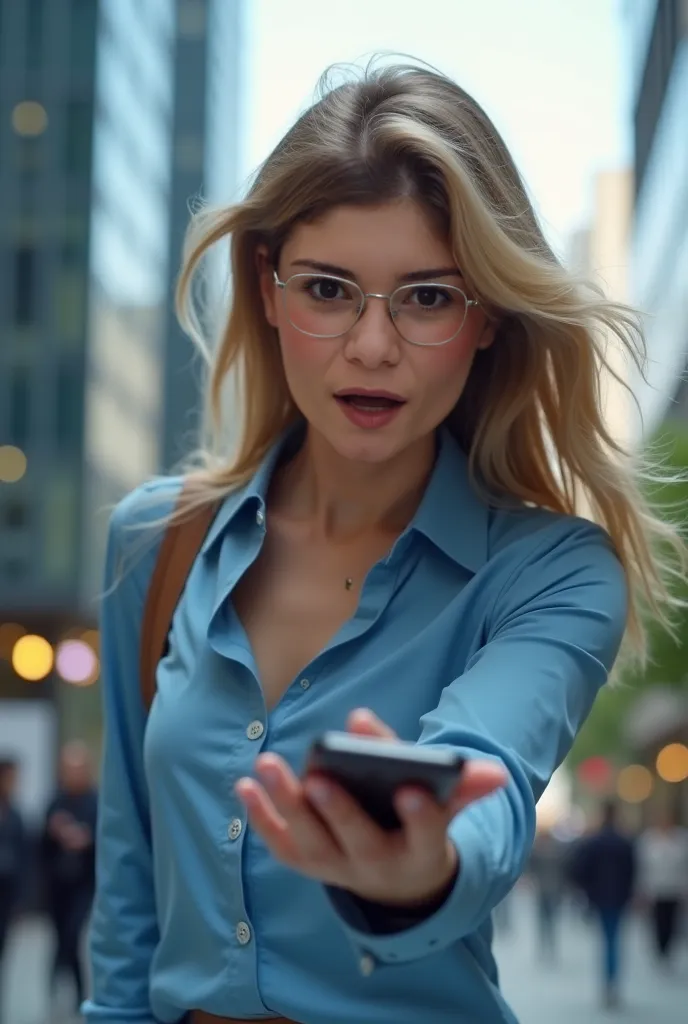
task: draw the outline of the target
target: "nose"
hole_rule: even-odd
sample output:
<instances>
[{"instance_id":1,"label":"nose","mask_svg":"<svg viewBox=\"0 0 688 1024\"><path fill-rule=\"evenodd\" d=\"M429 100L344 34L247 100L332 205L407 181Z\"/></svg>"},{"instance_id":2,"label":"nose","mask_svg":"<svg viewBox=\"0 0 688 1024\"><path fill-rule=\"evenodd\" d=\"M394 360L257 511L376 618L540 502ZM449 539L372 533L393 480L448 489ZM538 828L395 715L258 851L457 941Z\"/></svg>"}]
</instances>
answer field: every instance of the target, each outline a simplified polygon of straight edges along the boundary
<instances>
[{"instance_id":1,"label":"nose","mask_svg":"<svg viewBox=\"0 0 688 1024\"><path fill-rule=\"evenodd\" d=\"M381 365L396 365L399 361L401 353L401 340L391 319L389 312L389 304L387 299L374 296L366 298L366 305L361 316L345 337L344 353L347 359L357 362L369 369L374 369Z\"/></svg>"}]
</instances>

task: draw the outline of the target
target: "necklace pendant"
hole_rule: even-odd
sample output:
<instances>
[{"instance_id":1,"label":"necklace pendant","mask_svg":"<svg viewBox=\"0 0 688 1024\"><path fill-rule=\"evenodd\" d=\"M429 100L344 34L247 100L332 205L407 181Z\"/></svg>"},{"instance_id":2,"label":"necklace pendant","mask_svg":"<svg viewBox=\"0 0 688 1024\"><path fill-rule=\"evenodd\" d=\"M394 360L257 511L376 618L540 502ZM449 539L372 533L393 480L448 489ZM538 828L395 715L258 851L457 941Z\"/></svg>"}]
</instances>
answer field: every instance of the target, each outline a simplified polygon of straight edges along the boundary
<instances>
[{"instance_id":1,"label":"necklace pendant","mask_svg":"<svg viewBox=\"0 0 688 1024\"><path fill-rule=\"evenodd\" d=\"M353 586L353 579L349 577L345 579L345 587L347 591L351 590Z\"/></svg>"}]
</instances>

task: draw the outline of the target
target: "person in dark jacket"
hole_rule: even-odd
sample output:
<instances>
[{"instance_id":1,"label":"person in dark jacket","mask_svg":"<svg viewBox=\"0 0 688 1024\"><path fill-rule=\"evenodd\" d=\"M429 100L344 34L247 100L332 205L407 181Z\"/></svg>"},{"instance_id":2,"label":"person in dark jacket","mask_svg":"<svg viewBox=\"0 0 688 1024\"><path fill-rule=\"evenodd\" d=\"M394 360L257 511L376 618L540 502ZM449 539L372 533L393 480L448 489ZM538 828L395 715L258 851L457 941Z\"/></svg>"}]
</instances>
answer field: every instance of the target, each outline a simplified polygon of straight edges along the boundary
<instances>
[{"instance_id":1,"label":"person in dark jacket","mask_svg":"<svg viewBox=\"0 0 688 1024\"><path fill-rule=\"evenodd\" d=\"M22 819L14 801L18 771L16 760L11 757L0 757L0 976L3 968L3 957L12 920L21 898L25 876L25 870L27 847L27 837Z\"/></svg>"},{"instance_id":2,"label":"person in dark jacket","mask_svg":"<svg viewBox=\"0 0 688 1024\"><path fill-rule=\"evenodd\" d=\"M573 859L572 868L573 880L580 887L600 925L604 953L603 966L603 994L605 1005L611 1008L619 1004L620 942L622 925L633 898L636 874L636 862L634 842L618 828L616 804L610 802L604 805L601 828L580 841Z\"/></svg>"},{"instance_id":3,"label":"person in dark jacket","mask_svg":"<svg viewBox=\"0 0 688 1024\"><path fill-rule=\"evenodd\" d=\"M70 743L62 750L60 758L60 786L47 811L42 840L42 862L48 914L55 932L55 952L53 964L53 983L64 973L72 977L77 1006L81 1004L85 994L79 947L81 936L90 913L95 885L95 839L97 812L97 796L93 781L90 757L85 746L79 743Z\"/></svg>"}]
</instances>

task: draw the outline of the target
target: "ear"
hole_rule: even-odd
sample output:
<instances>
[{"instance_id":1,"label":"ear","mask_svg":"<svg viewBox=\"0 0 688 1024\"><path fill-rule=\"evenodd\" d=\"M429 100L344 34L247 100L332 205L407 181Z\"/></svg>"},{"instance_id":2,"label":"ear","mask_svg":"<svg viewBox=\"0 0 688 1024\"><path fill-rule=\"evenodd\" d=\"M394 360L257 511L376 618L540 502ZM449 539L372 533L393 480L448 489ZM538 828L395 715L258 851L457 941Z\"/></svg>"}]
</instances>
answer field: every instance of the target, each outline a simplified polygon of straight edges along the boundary
<instances>
[{"instance_id":1,"label":"ear","mask_svg":"<svg viewBox=\"0 0 688 1024\"><path fill-rule=\"evenodd\" d=\"M274 269L269 261L267 246L261 244L256 248L255 259L264 310L267 321L274 328L278 328L277 303L277 288L274 277Z\"/></svg>"},{"instance_id":2,"label":"ear","mask_svg":"<svg viewBox=\"0 0 688 1024\"><path fill-rule=\"evenodd\" d=\"M499 322L485 315L483 327L476 345L476 350L486 350L493 344L499 324Z\"/></svg>"}]
</instances>

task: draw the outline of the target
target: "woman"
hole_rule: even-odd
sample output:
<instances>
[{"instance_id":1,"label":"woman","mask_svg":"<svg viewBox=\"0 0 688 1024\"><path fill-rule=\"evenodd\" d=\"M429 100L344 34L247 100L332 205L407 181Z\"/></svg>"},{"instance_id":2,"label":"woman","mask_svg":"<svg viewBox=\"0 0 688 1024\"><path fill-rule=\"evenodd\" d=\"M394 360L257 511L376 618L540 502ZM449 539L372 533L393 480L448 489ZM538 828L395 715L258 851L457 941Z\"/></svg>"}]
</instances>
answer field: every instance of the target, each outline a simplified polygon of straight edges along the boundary
<instances>
[{"instance_id":1,"label":"woman","mask_svg":"<svg viewBox=\"0 0 688 1024\"><path fill-rule=\"evenodd\" d=\"M491 945L490 912L515 883L530 852L537 800L574 738L614 663L624 632L642 657L641 602L667 616L663 568L652 553L657 537L680 543L644 504L630 467L603 425L599 401L602 330L611 330L631 353L640 341L632 315L571 278L548 249L506 147L480 107L452 82L428 70L400 67L373 71L331 90L302 116L262 167L244 203L198 216L191 230L178 293L182 323L203 344L190 286L211 245L231 241L233 306L211 363L209 398L213 427L211 457L193 475L195 505L221 501L177 607L148 722L141 705L137 665L141 615L156 548L141 556L136 530L172 514L182 480L158 480L126 498L112 518L102 632L107 743L98 844L99 882L91 938L95 994L85 1013L89 1023L287 1019L307 1024L493 1022L515 1019L499 992ZM301 774L311 740L329 728L456 748L470 764L448 808L411 789L397 793L403 831L385 834L329 780ZM223 398L236 372L245 398L242 439L234 459L223 458ZM590 509L599 525L574 515L578 506Z\"/></svg>"}]
</instances>

